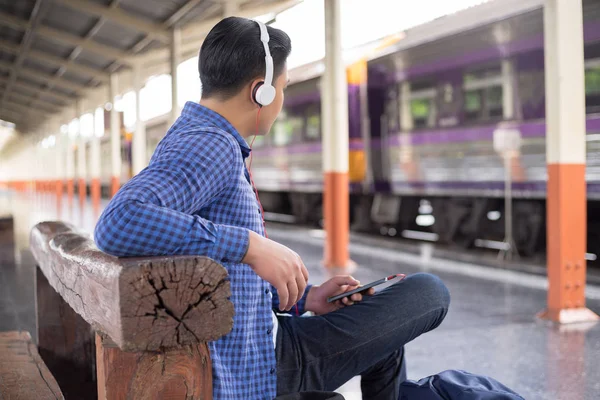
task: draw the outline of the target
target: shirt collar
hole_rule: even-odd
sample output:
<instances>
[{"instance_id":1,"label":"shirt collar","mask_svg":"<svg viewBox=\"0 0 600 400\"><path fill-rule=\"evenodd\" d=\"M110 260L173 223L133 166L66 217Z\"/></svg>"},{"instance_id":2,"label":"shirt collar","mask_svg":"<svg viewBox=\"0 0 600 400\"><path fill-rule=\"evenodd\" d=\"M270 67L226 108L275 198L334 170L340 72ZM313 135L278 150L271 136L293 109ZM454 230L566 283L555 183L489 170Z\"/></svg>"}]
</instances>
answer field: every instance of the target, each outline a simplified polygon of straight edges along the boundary
<instances>
[{"instance_id":1,"label":"shirt collar","mask_svg":"<svg viewBox=\"0 0 600 400\"><path fill-rule=\"evenodd\" d=\"M228 120L218 113L198 103L187 101L182 111L182 115L195 120L201 120L206 122L229 133L237 140L244 158L248 156L251 150L247 143L244 139Z\"/></svg>"}]
</instances>

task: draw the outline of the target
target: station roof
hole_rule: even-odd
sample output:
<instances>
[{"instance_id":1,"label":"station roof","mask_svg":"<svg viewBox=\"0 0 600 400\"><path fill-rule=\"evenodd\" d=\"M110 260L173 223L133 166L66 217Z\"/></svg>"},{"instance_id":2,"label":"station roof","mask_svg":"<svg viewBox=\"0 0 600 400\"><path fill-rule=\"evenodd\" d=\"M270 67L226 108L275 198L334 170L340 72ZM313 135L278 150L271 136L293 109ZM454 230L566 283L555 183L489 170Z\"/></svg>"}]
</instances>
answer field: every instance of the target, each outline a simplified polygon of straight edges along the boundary
<instances>
[{"instance_id":1,"label":"station roof","mask_svg":"<svg viewBox=\"0 0 600 400\"><path fill-rule=\"evenodd\" d=\"M200 42L208 32L224 15L228 0L0 0L0 119L15 123L19 131L26 132L36 128L49 117L68 107L73 107L76 100L84 96L86 90L96 88L108 82L111 73L130 68L135 64L169 52L173 28L181 28L181 55L198 52ZM300 0L236 0L240 10L236 15L252 18L261 15L280 12L300 2Z\"/></svg>"}]
</instances>

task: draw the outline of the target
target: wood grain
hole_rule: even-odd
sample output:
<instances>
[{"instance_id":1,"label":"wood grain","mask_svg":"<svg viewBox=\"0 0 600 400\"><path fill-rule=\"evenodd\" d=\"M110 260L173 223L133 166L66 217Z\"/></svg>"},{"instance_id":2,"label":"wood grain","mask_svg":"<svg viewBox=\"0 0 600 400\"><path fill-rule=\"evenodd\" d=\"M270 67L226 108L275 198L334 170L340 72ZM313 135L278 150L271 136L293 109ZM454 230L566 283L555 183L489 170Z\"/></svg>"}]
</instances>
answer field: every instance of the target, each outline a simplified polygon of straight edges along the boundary
<instances>
[{"instance_id":1,"label":"wood grain","mask_svg":"<svg viewBox=\"0 0 600 400\"><path fill-rule=\"evenodd\" d=\"M208 347L205 343L197 345L187 345L177 348L152 352L130 353L124 352L117 348L104 346L102 337L98 334L96 341L98 380L98 397L102 400L146 400L177 399L212 400L212 369Z\"/></svg>"},{"instance_id":2,"label":"wood grain","mask_svg":"<svg viewBox=\"0 0 600 400\"><path fill-rule=\"evenodd\" d=\"M65 399L56 381L40 357L28 332L11 332L0 332L0 398L11 400L50 400Z\"/></svg>"},{"instance_id":3,"label":"wood grain","mask_svg":"<svg viewBox=\"0 0 600 400\"><path fill-rule=\"evenodd\" d=\"M66 399L82 399L91 400L96 399L95 360L94 334L89 324L76 313L49 284L39 267L36 270L36 303L38 338L38 350L40 355L60 386Z\"/></svg>"},{"instance_id":4,"label":"wood grain","mask_svg":"<svg viewBox=\"0 0 600 400\"><path fill-rule=\"evenodd\" d=\"M79 231L72 225L53 221L38 223L31 231L30 246L39 266L50 284L73 309L96 330L103 332L123 351L137 352L146 350L151 351L188 345L194 345L217 339L230 331L233 324L233 305L228 299L230 295L230 287L225 268L207 257L193 256L134 258L116 258L99 251L89 236Z\"/></svg>"}]
</instances>

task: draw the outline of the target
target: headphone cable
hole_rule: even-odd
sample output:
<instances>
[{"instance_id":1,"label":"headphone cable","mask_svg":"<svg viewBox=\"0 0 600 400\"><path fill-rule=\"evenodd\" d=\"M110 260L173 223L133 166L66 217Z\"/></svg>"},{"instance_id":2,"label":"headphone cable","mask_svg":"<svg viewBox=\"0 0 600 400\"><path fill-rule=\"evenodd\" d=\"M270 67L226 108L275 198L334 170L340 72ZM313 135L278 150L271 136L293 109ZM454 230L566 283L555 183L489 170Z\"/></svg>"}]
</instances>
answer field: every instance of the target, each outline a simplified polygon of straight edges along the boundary
<instances>
[{"instance_id":1,"label":"headphone cable","mask_svg":"<svg viewBox=\"0 0 600 400\"><path fill-rule=\"evenodd\" d=\"M264 216L264 210L259 198L258 190L253 180L251 168L252 168L252 162L253 158L252 149L253 144L258 134L259 122L259 118L262 107L259 107L257 114L255 128L255 134L250 144L251 153L250 151L248 170L249 174L250 182L255 193L258 204L260 208L263 227L264 234L267 239L268 237ZM297 317L299 314L299 312L297 304L294 305Z\"/></svg>"}]
</instances>

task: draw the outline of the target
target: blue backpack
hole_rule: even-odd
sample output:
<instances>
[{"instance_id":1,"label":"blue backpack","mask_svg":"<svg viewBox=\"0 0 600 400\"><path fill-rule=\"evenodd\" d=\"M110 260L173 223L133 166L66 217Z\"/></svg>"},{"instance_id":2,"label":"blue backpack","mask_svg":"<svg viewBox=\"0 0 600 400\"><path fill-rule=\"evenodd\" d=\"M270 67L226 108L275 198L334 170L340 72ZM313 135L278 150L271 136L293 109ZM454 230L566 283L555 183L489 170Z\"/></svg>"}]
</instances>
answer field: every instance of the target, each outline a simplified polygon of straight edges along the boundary
<instances>
[{"instance_id":1,"label":"blue backpack","mask_svg":"<svg viewBox=\"0 0 600 400\"><path fill-rule=\"evenodd\" d=\"M473 374L465 371L457 370L447 370L440 373L415 381L407 380L401 384L399 400L411 400L415 399L424 400L524 400L524 398L494 379L489 377Z\"/></svg>"}]
</instances>

